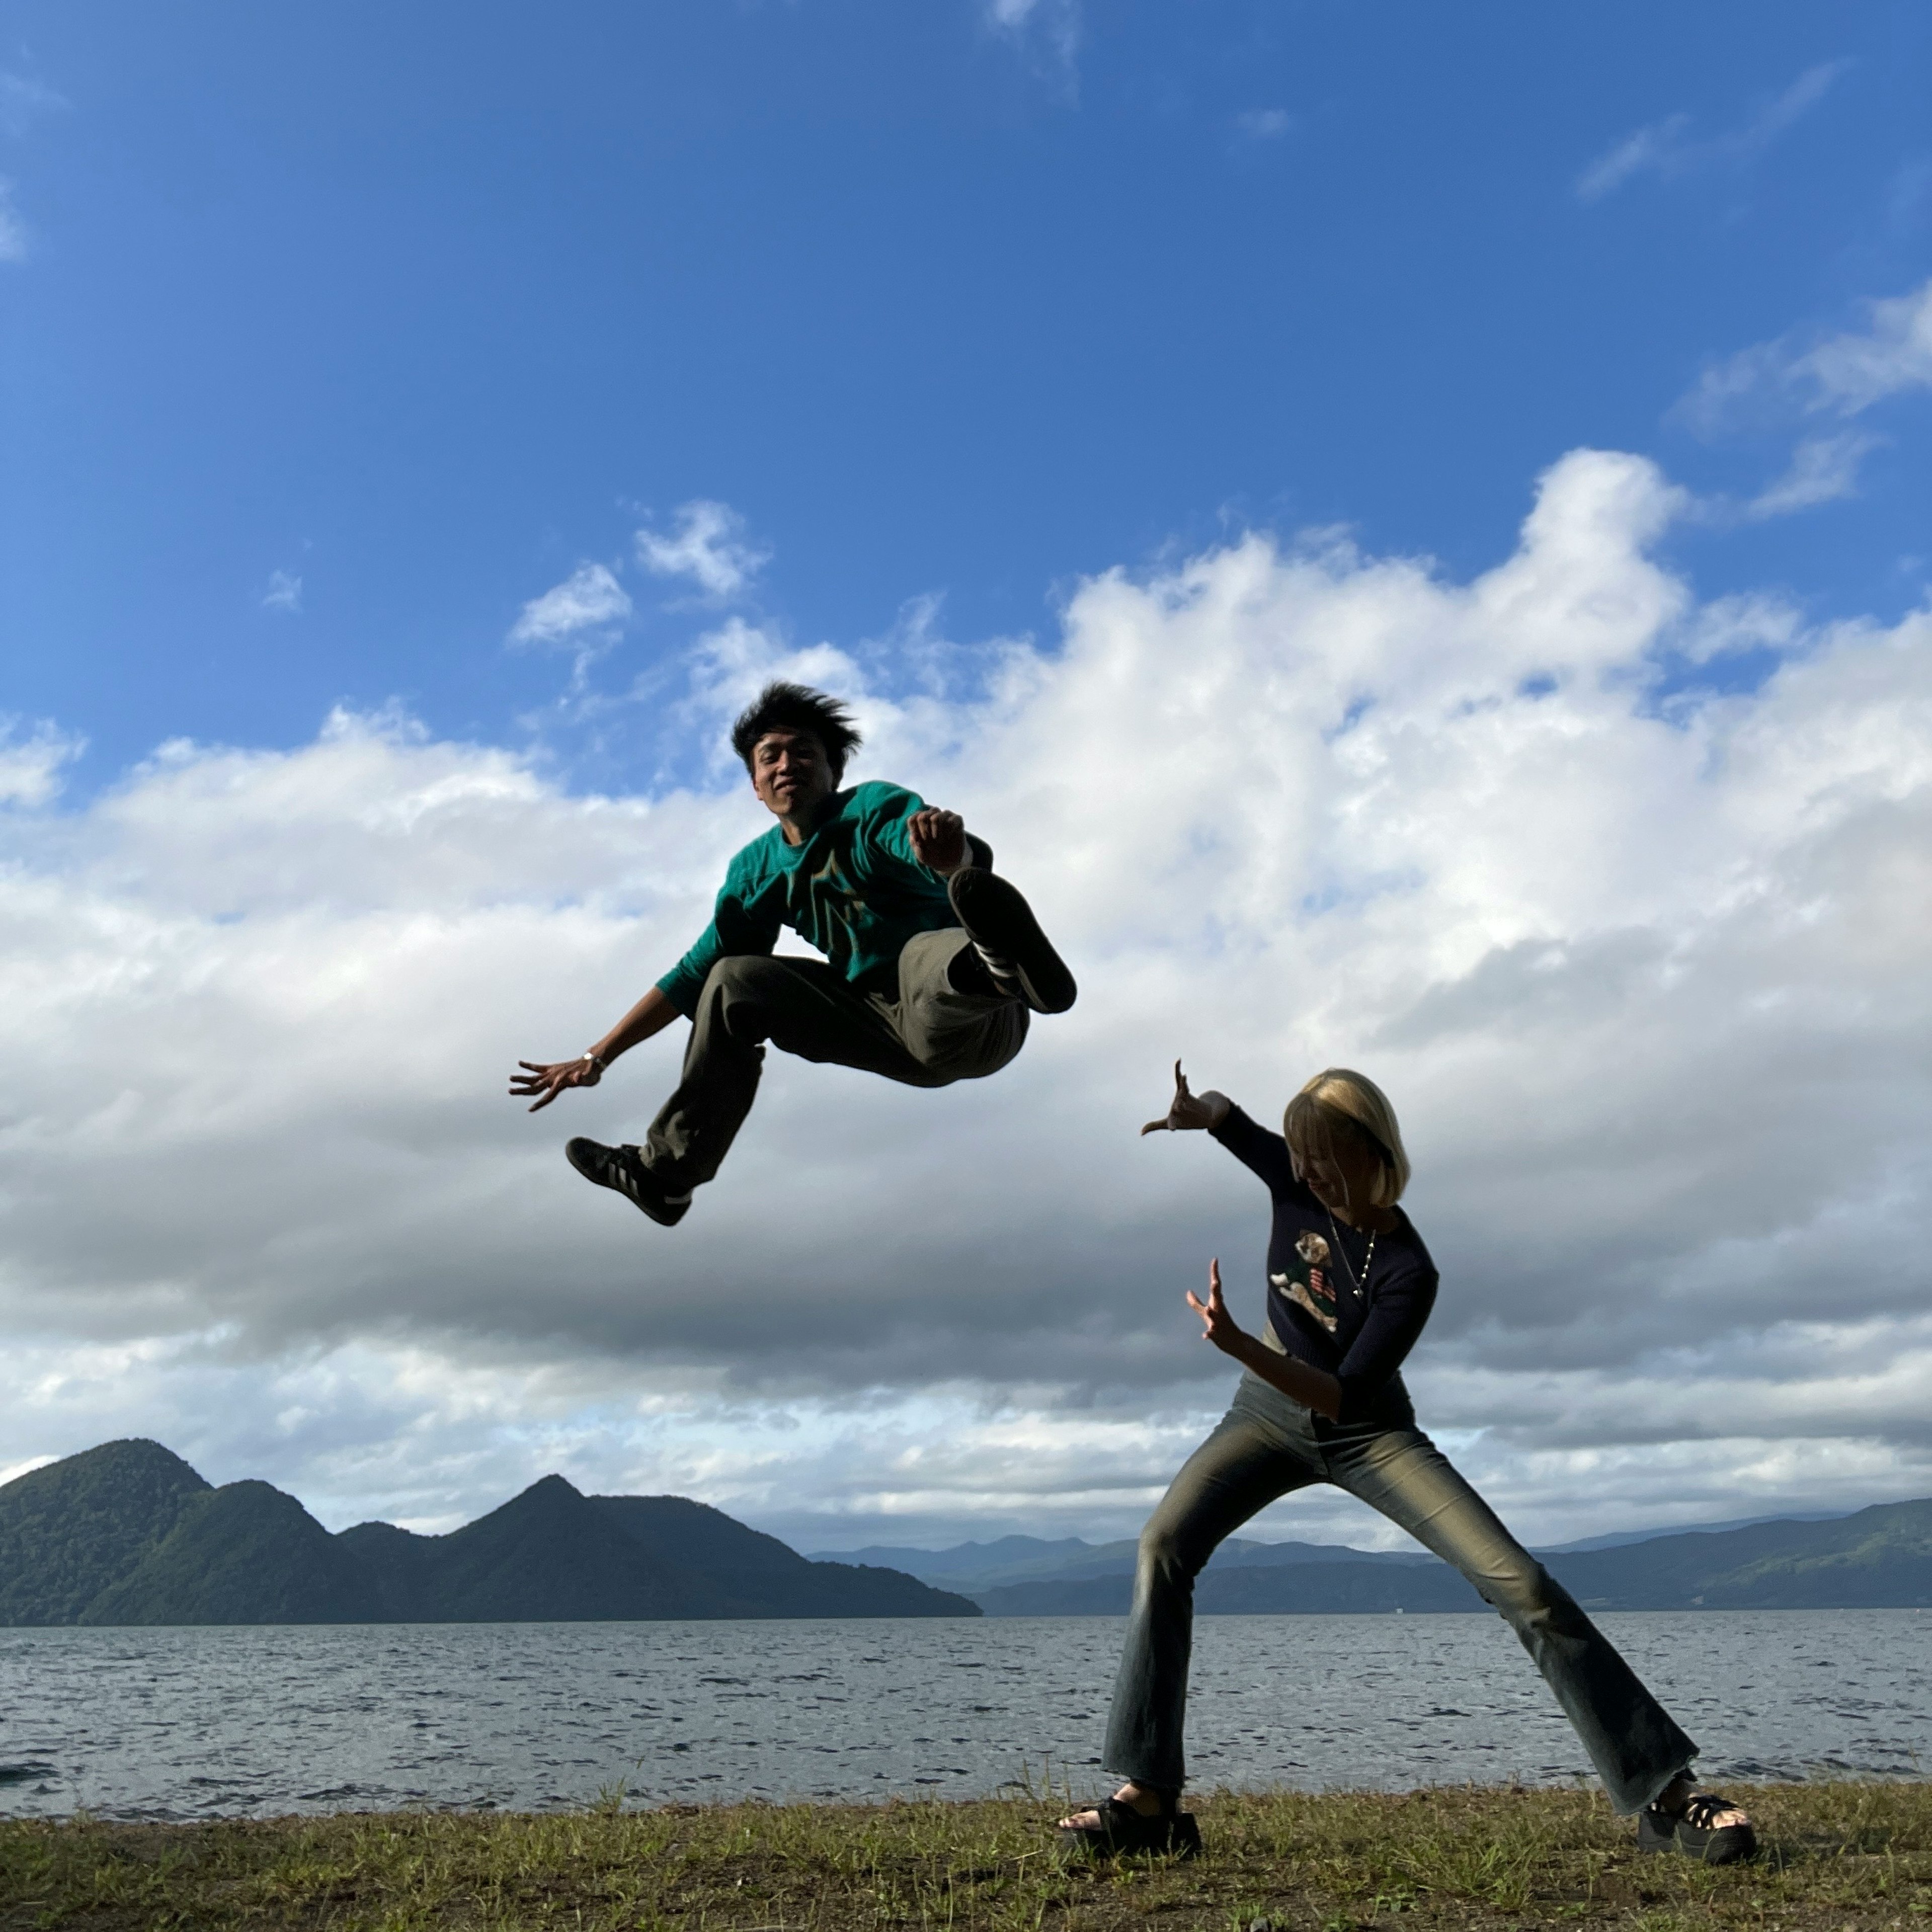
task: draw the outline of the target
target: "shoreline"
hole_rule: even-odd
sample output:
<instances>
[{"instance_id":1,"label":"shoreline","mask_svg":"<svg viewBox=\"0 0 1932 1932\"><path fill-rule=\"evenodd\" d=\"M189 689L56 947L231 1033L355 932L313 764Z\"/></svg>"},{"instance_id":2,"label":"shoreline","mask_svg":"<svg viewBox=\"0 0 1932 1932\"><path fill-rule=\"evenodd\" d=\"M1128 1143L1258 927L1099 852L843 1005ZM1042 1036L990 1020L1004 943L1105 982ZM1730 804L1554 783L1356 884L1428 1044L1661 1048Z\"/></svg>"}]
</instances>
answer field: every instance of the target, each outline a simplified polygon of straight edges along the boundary
<instances>
[{"instance_id":1,"label":"shoreline","mask_svg":"<svg viewBox=\"0 0 1932 1932\"><path fill-rule=\"evenodd\" d=\"M572 1813L400 1811L161 1823L0 1820L0 1931L131 1932L135 1927L382 1928L384 1932L563 1925L688 1932L881 1932L908 1928L1006 1932L1124 1932L1157 1920L1160 1932L1246 1932L1259 1918L1279 1932L1352 1932L1369 1927L1488 1928L1576 1922L1646 1932L1766 1924L1804 1932L1923 1925L1932 1915L1932 1781L1835 1780L1724 1788L1748 1803L1765 1849L1753 1867L1706 1870L1678 1856L1639 1858L1633 1828L1594 1789L1469 1786L1378 1792L1208 1794L1192 1800L1208 1846L1202 1859L1062 1866L1049 1828L1059 1798L686 1804L626 1810L620 1797Z\"/></svg>"}]
</instances>

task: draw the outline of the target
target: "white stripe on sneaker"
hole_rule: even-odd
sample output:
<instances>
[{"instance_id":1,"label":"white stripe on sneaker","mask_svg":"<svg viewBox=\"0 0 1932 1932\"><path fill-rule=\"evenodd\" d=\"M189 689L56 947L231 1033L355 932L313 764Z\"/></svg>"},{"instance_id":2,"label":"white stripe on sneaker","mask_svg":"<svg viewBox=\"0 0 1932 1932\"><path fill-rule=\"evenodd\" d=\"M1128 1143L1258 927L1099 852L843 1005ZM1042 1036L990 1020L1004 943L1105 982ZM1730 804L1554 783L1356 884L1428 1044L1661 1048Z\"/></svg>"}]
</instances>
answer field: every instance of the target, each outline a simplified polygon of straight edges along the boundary
<instances>
[{"instance_id":1,"label":"white stripe on sneaker","mask_svg":"<svg viewBox=\"0 0 1932 1932\"><path fill-rule=\"evenodd\" d=\"M1017 971L1012 962L991 951L975 940L973 943L974 950L991 977L1003 991L1010 988L1016 994L1018 992L1020 982Z\"/></svg>"}]
</instances>

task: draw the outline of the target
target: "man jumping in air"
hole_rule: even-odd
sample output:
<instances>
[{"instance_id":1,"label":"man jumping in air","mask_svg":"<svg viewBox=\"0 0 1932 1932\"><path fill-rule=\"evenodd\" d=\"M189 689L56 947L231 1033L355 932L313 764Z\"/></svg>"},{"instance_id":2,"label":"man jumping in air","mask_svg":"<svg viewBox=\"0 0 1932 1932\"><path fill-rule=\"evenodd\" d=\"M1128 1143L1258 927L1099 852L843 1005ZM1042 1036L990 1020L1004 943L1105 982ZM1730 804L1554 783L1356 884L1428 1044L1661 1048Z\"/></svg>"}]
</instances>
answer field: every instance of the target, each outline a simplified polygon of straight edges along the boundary
<instances>
[{"instance_id":1,"label":"man jumping in air","mask_svg":"<svg viewBox=\"0 0 1932 1932\"><path fill-rule=\"evenodd\" d=\"M710 926L682 959L600 1040L574 1060L520 1064L509 1090L540 1110L568 1088L596 1085L611 1060L684 1016L693 1022L680 1082L639 1145L607 1146L580 1136L566 1143L566 1158L586 1179L622 1193L652 1220L670 1227L687 1213L694 1188L713 1178L754 1099L766 1040L802 1058L859 1067L911 1085L935 1088L996 1072L1019 1052L1031 1011L1057 1014L1073 1004L1076 986L1016 889L992 872L991 848L967 832L959 814L928 806L916 794L882 782L837 788L860 736L842 703L796 683L772 682L734 723L731 744L750 772L753 790L778 822L731 860ZM796 931L826 956L824 961L772 954L782 926Z\"/></svg>"}]
</instances>

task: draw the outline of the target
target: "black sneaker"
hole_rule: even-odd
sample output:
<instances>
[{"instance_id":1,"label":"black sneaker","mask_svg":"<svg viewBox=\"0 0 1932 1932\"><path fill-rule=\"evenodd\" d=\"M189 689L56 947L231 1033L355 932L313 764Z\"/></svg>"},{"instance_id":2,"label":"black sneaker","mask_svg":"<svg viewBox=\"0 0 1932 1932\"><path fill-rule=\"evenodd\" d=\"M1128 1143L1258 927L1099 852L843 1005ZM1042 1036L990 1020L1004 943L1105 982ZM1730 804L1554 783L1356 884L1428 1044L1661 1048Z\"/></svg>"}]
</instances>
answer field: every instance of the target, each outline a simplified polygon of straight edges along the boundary
<instances>
[{"instance_id":1,"label":"black sneaker","mask_svg":"<svg viewBox=\"0 0 1932 1932\"><path fill-rule=\"evenodd\" d=\"M640 1150L634 1144L610 1148L583 1136L567 1142L564 1152L571 1165L589 1180L620 1192L652 1220L665 1227L674 1226L687 1213L692 1198L688 1192L679 1195L666 1194L642 1157Z\"/></svg>"},{"instance_id":2,"label":"black sneaker","mask_svg":"<svg viewBox=\"0 0 1932 1932\"><path fill-rule=\"evenodd\" d=\"M1715 1793L1692 1792L1682 1811L1674 1814L1648 1808L1639 1816L1638 1848L1640 1852L1656 1853L1673 1849L1708 1864L1718 1865L1748 1861L1756 1857L1758 1848L1754 1828L1741 1808Z\"/></svg>"},{"instance_id":3,"label":"black sneaker","mask_svg":"<svg viewBox=\"0 0 1932 1932\"><path fill-rule=\"evenodd\" d=\"M1064 1012L1073 1005L1078 992L1073 977L1045 936L1025 899L1010 883L980 867L968 866L952 874L948 887L952 906L996 982L1009 984L1034 1011L1050 1014Z\"/></svg>"}]
</instances>

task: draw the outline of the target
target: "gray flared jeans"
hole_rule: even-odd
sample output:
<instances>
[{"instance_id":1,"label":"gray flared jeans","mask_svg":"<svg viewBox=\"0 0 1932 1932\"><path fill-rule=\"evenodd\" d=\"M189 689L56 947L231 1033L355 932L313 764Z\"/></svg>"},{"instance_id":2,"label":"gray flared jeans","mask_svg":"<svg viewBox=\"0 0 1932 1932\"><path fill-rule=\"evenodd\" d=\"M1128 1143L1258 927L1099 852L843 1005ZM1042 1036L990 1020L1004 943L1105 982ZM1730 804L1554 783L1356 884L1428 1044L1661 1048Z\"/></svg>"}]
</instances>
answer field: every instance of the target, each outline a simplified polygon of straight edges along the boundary
<instances>
[{"instance_id":1,"label":"gray flared jeans","mask_svg":"<svg viewBox=\"0 0 1932 1932\"><path fill-rule=\"evenodd\" d=\"M1512 1627L1570 1719L1618 1813L1632 1814L1652 1802L1696 1755L1696 1748L1567 1592L1511 1535L1481 1498L1418 1428L1332 1424L1249 1372L1224 1419L1179 1472L1142 1534L1132 1607L1113 1699L1102 1762L1115 1775L1160 1790L1178 1790L1185 1782L1183 1738L1191 1646L1194 1579L1220 1543L1268 1504L1316 1482L1332 1482L1372 1506L1460 1572Z\"/></svg>"}]
</instances>

